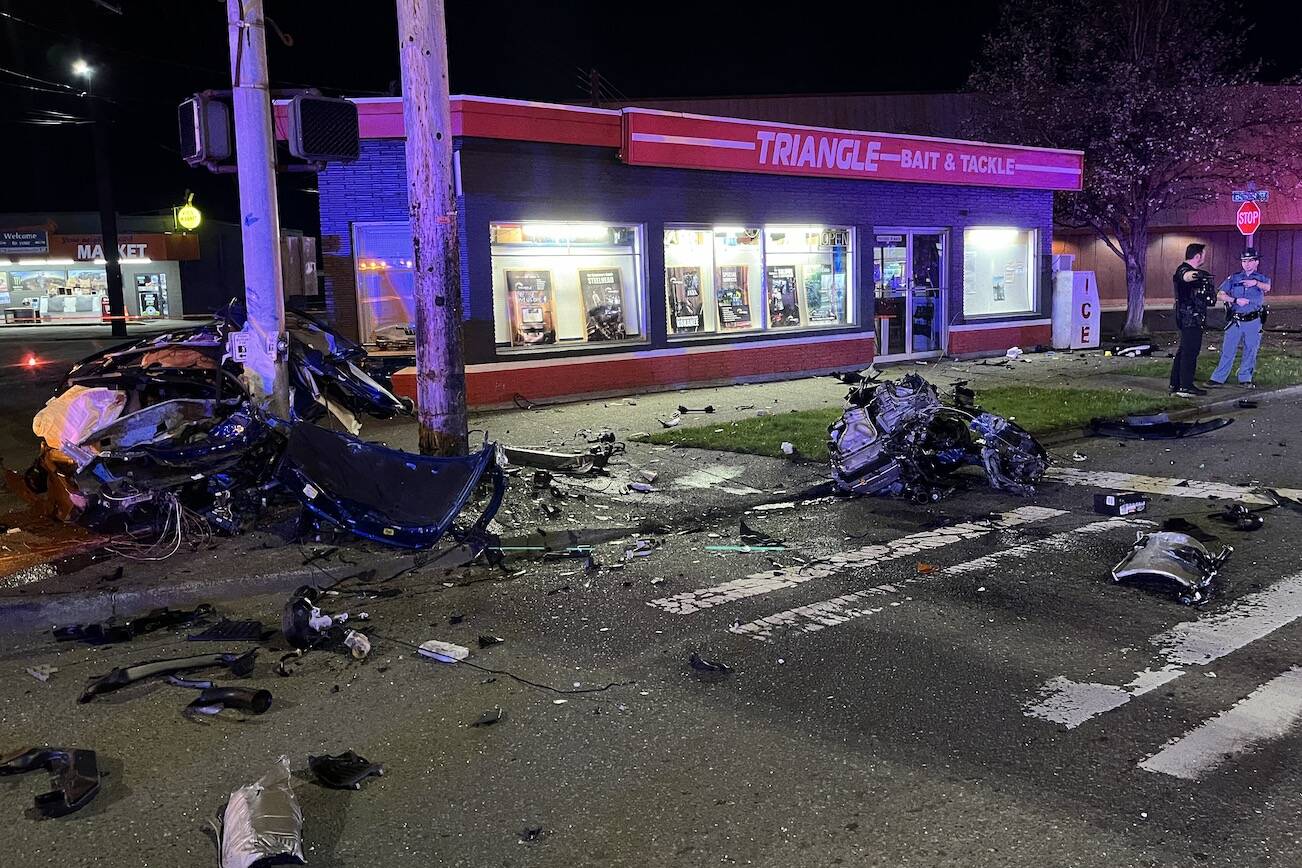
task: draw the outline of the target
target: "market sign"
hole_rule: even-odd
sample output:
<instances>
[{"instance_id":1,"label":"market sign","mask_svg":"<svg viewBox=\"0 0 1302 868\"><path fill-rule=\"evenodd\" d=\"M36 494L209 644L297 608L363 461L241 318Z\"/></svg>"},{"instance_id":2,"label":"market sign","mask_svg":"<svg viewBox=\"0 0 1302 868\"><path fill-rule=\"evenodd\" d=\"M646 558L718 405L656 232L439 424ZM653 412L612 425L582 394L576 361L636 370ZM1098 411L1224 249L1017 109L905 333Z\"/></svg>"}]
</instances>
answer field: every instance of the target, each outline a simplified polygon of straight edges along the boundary
<instances>
[{"instance_id":1,"label":"market sign","mask_svg":"<svg viewBox=\"0 0 1302 868\"><path fill-rule=\"evenodd\" d=\"M1080 190L1082 185L1083 152L878 133L848 131L625 108L622 160L629 164L745 172L1051 190Z\"/></svg>"},{"instance_id":2,"label":"market sign","mask_svg":"<svg viewBox=\"0 0 1302 868\"><path fill-rule=\"evenodd\" d=\"M1262 211L1255 201L1247 201L1240 205L1236 217L1236 225L1241 234L1245 236L1252 236L1257 232L1262 223Z\"/></svg>"},{"instance_id":3,"label":"market sign","mask_svg":"<svg viewBox=\"0 0 1302 868\"><path fill-rule=\"evenodd\" d=\"M13 254L22 255L26 254L47 253L49 244L48 233L44 230L0 230L0 254Z\"/></svg>"}]
</instances>

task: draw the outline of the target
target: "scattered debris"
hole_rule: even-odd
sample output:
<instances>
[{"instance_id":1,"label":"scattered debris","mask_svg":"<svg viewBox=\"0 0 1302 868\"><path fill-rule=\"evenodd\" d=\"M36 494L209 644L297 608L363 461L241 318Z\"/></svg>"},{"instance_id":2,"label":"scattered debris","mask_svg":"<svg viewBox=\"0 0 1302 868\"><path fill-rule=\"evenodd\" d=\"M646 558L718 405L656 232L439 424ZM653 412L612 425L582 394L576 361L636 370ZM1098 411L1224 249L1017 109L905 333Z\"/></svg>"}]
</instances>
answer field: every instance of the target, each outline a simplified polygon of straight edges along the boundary
<instances>
[{"instance_id":1,"label":"scattered debris","mask_svg":"<svg viewBox=\"0 0 1302 868\"><path fill-rule=\"evenodd\" d=\"M1259 401L1251 399L1242 398L1237 400L1236 405L1238 408L1245 409L1255 409L1259 407Z\"/></svg>"},{"instance_id":2,"label":"scattered debris","mask_svg":"<svg viewBox=\"0 0 1302 868\"><path fill-rule=\"evenodd\" d=\"M255 864L306 864L302 841L303 814L292 788L292 777L288 758L282 756L268 773L253 784L240 788L232 793L216 826L220 868L247 868Z\"/></svg>"},{"instance_id":3,"label":"scattered debris","mask_svg":"<svg viewBox=\"0 0 1302 868\"><path fill-rule=\"evenodd\" d=\"M317 606L322 591L312 586L303 586L295 591L282 610L282 634L291 647L298 649L308 649L321 642L332 628L347 621L348 617L347 613L333 616L323 614Z\"/></svg>"},{"instance_id":4,"label":"scattered debris","mask_svg":"<svg viewBox=\"0 0 1302 868\"><path fill-rule=\"evenodd\" d=\"M544 831L543 827L530 827L523 830L519 833L519 838L521 842L531 842L535 841L543 835Z\"/></svg>"},{"instance_id":5,"label":"scattered debris","mask_svg":"<svg viewBox=\"0 0 1302 868\"><path fill-rule=\"evenodd\" d=\"M90 702L97 697L150 677L197 669L224 666L238 677L245 677L253 672L258 649L254 648L243 654L223 653L150 661L113 669L107 674L96 679L89 684L78 699L80 703Z\"/></svg>"},{"instance_id":6,"label":"scattered debris","mask_svg":"<svg viewBox=\"0 0 1302 868\"><path fill-rule=\"evenodd\" d=\"M157 630L185 625L212 615L213 607L207 604L202 604L190 611L175 611L165 607L152 610L145 615L127 618L117 616L98 623L68 625L53 628L53 637L58 641L80 640L92 644L109 644L129 641L136 636Z\"/></svg>"},{"instance_id":7,"label":"scattered debris","mask_svg":"<svg viewBox=\"0 0 1302 868\"><path fill-rule=\"evenodd\" d=\"M1121 516L1145 511L1149 503L1148 498L1141 494L1133 492L1117 492L1113 493L1095 493L1093 500L1093 508L1095 513L1114 516Z\"/></svg>"},{"instance_id":8,"label":"scattered debris","mask_svg":"<svg viewBox=\"0 0 1302 868\"><path fill-rule=\"evenodd\" d=\"M1095 435L1130 439L1179 439L1204 434L1227 426L1233 422L1233 418L1221 417L1199 422L1173 422L1165 412L1160 414L1128 416L1121 420L1111 420L1096 418L1090 421L1090 429Z\"/></svg>"},{"instance_id":9,"label":"scattered debris","mask_svg":"<svg viewBox=\"0 0 1302 868\"><path fill-rule=\"evenodd\" d=\"M853 385L865 382L871 382L877 379L881 376L881 372L871 365L869 367L857 372L833 372L829 375L845 385Z\"/></svg>"},{"instance_id":10,"label":"scattered debris","mask_svg":"<svg viewBox=\"0 0 1302 868\"><path fill-rule=\"evenodd\" d=\"M1200 542L1188 534L1170 531L1161 531L1150 533L1140 532L1132 550L1111 570L1115 582L1126 580L1172 582L1176 584L1176 597L1181 604L1192 605L1204 602L1209 598L1211 583L1233 550L1226 545L1215 556Z\"/></svg>"},{"instance_id":11,"label":"scattered debris","mask_svg":"<svg viewBox=\"0 0 1302 868\"><path fill-rule=\"evenodd\" d=\"M793 443L784 440L780 445L780 449L785 456L796 456L796 449Z\"/></svg>"},{"instance_id":12,"label":"scattered debris","mask_svg":"<svg viewBox=\"0 0 1302 868\"><path fill-rule=\"evenodd\" d=\"M692 652L688 662L692 669L698 672L719 675L727 674L732 672L732 668L725 663L709 660L700 656L698 652Z\"/></svg>"},{"instance_id":13,"label":"scattered debris","mask_svg":"<svg viewBox=\"0 0 1302 868\"><path fill-rule=\"evenodd\" d=\"M501 451L508 462L513 465L538 468L550 471L584 474L591 472L597 465L592 453L583 453L561 452L538 448L515 447L502 445Z\"/></svg>"},{"instance_id":14,"label":"scattered debris","mask_svg":"<svg viewBox=\"0 0 1302 868\"><path fill-rule=\"evenodd\" d=\"M96 753L85 748L35 747L0 759L0 776L21 774L40 769L50 771L52 790L35 796L34 802L37 813L44 818L54 818L71 814L92 801L99 791L101 782Z\"/></svg>"},{"instance_id":15,"label":"scattered debris","mask_svg":"<svg viewBox=\"0 0 1302 868\"><path fill-rule=\"evenodd\" d=\"M470 655L470 650L466 647L438 640L429 640L419 645L418 654L443 663L455 663L465 659Z\"/></svg>"},{"instance_id":16,"label":"scattered debris","mask_svg":"<svg viewBox=\"0 0 1302 868\"><path fill-rule=\"evenodd\" d=\"M829 427L829 445L833 474L837 488L850 493L907 495L920 502L940 500L950 490L943 486L947 476L968 463L982 466L992 487L1028 496L1051 462L1046 452L1028 432L1007 419L978 409L943 406L935 387L915 373L898 380L851 388L842 417Z\"/></svg>"},{"instance_id":17,"label":"scattered debris","mask_svg":"<svg viewBox=\"0 0 1302 868\"><path fill-rule=\"evenodd\" d=\"M351 750L336 755L308 756L308 765L310 770L321 784L330 788L359 790L363 782L371 776L384 776L384 768L382 764L375 764Z\"/></svg>"},{"instance_id":18,"label":"scattered debris","mask_svg":"<svg viewBox=\"0 0 1302 868\"><path fill-rule=\"evenodd\" d=\"M25 672L32 677L42 682L49 682L53 675L59 671L58 667L47 664L25 667Z\"/></svg>"},{"instance_id":19,"label":"scattered debris","mask_svg":"<svg viewBox=\"0 0 1302 868\"><path fill-rule=\"evenodd\" d=\"M632 482L627 486L630 491L641 493L652 493L656 491L654 487L648 483L644 482Z\"/></svg>"},{"instance_id":20,"label":"scattered debris","mask_svg":"<svg viewBox=\"0 0 1302 868\"><path fill-rule=\"evenodd\" d=\"M1078 451L1073 451L1071 458L1075 462L1083 462L1089 460L1088 456Z\"/></svg>"},{"instance_id":21,"label":"scattered debris","mask_svg":"<svg viewBox=\"0 0 1302 868\"><path fill-rule=\"evenodd\" d=\"M252 620L245 620L235 621L223 619L216 624L197 634L187 636L188 641L258 641L266 629L260 621Z\"/></svg>"},{"instance_id":22,"label":"scattered debris","mask_svg":"<svg viewBox=\"0 0 1302 868\"><path fill-rule=\"evenodd\" d=\"M1112 350L1112 354L1119 357L1127 357L1131 358L1151 356L1155 348L1150 344L1141 344L1128 347L1116 347Z\"/></svg>"},{"instance_id":23,"label":"scattered debris","mask_svg":"<svg viewBox=\"0 0 1302 868\"><path fill-rule=\"evenodd\" d=\"M343 641L344 646L349 649L353 658L359 660L365 659L371 653L371 643L366 635L355 630L348 630L345 634Z\"/></svg>"},{"instance_id":24,"label":"scattered debris","mask_svg":"<svg viewBox=\"0 0 1302 868\"><path fill-rule=\"evenodd\" d=\"M476 720L469 725L472 727L486 727L491 726L499 722L503 717L503 712L500 706L494 707L494 709L482 712Z\"/></svg>"},{"instance_id":25,"label":"scattered debris","mask_svg":"<svg viewBox=\"0 0 1302 868\"><path fill-rule=\"evenodd\" d=\"M643 469L638 471L638 476L644 481L648 483L654 483L659 475L657 471L650 469Z\"/></svg>"},{"instance_id":26,"label":"scattered debris","mask_svg":"<svg viewBox=\"0 0 1302 868\"><path fill-rule=\"evenodd\" d=\"M498 644L504 643L506 640L498 636L481 634L478 638L478 645L480 649L483 649Z\"/></svg>"},{"instance_id":27,"label":"scattered debris","mask_svg":"<svg viewBox=\"0 0 1302 868\"><path fill-rule=\"evenodd\" d=\"M659 545L658 541L652 539L640 538L633 543L632 547L625 549L624 556L624 560L631 560L632 558L649 556Z\"/></svg>"},{"instance_id":28,"label":"scattered debris","mask_svg":"<svg viewBox=\"0 0 1302 868\"><path fill-rule=\"evenodd\" d=\"M935 564L923 562L918 562L916 566L916 572L919 574L930 574L935 572L940 568Z\"/></svg>"},{"instance_id":29,"label":"scattered debris","mask_svg":"<svg viewBox=\"0 0 1302 868\"><path fill-rule=\"evenodd\" d=\"M1014 360L1020 359L1024 355L1024 351L1019 347L1015 346L1007 349L1005 356L1007 359Z\"/></svg>"},{"instance_id":30,"label":"scattered debris","mask_svg":"<svg viewBox=\"0 0 1302 868\"><path fill-rule=\"evenodd\" d=\"M691 413L696 413L711 414L715 413L715 409L713 405L708 405L702 408L690 408L680 405L677 409L679 415L685 415Z\"/></svg>"},{"instance_id":31,"label":"scattered debris","mask_svg":"<svg viewBox=\"0 0 1302 868\"><path fill-rule=\"evenodd\" d=\"M1251 532L1261 529L1265 522L1264 517L1255 510L1251 510L1243 504L1234 503L1226 505L1220 513L1213 513L1210 517L1229 525L1236 530L1244 532Z\"/></svg>"},{"instance_id":32,"label":"scattered debris","mask_svg":"<svg viewBox=\"0 0 1302 868\"><path fill-rule=\"evenodd\" d=\"M239 687L219 687L213 686L203 690L200 694L187 708L188 712L213 715L226 708L241 710L260 715L268 711L272 704L273 698L271 693L264 689L255 689Z\"/></svg>"},{"instance_id":33,"label":"scattered debris","mask_svg":"<svg viewBox=\"0 0 1302 868\"><path fill-rule=\"evenodd\" d=\"M657 417L657 420L662 427L667 429L679 426L681 422L681 417L677 416L671 416L670 418L664 419Z\"/></svg>"},{"instance_id":34,"label":"scattered debris","mask_svg":"<svg viewBox=\"0 0 1302 868\"><path fill-rule=\"evenodd\" d=\"M766 533L757 530L747 525L744 519L739 524L739 537L743 544L775 549L786 549L786 543L777 539Z\"/></svg>"}]
</instances>

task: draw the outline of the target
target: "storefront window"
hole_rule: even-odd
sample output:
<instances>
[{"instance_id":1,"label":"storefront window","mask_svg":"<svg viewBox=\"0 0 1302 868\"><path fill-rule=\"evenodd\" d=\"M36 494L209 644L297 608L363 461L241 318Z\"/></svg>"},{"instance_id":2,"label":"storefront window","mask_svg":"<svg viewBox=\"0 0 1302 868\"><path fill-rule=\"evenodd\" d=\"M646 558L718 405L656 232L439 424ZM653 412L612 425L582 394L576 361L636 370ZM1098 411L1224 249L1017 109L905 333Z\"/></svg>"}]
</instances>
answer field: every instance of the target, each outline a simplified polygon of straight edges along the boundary
<instances>
[{"instance_id":1,"label":"storefront window","mask_svg":"<svg viewBox=\"0 0 1302 868\"><path fill-rule=\"evenodd\" d=\"M670 337L702 333L722 333L836 326L852 322L849 306L850 229L818 226L719 227L666 227L665 239L666 295Z\"/></svg>"},{"instance_id":2,"label":"storefront window","mask_svg":"<svg viewBox=\"0 0 1302 868\"><path fill-rule=\"evenodd\" d=\"M358 299L359 333L362 343L370 344L385 336L387 330L405 333L407 329L414 329L414 274L411 243L411 232L408 222L354 224L354 244Z\"/></svg>"},{"instance_id":3,"label":"storefront window","mask_svg":"<svg viewBox=\"0 0 1302 868\"><path fill-rule=\"evenodd\" d=\"M964 313L968 316L1001 315L1035 312L1037 305L1037 274L1035 266L1038 233L1034 230L996 227L973 227L964 231Z\"/></svg>"},{"instance_id":4,"label":"storefront window","mask_svg":"<svg viewBox=\"0 0 1302 868\"><path fill-rule=\"evenodd\" d=\"M498 345L521 348L620 341L643 338L643 285L641 277L641 234L640 227L599 223L493 223L490 227L496 338Z\"/></svg>"}]
</instances>

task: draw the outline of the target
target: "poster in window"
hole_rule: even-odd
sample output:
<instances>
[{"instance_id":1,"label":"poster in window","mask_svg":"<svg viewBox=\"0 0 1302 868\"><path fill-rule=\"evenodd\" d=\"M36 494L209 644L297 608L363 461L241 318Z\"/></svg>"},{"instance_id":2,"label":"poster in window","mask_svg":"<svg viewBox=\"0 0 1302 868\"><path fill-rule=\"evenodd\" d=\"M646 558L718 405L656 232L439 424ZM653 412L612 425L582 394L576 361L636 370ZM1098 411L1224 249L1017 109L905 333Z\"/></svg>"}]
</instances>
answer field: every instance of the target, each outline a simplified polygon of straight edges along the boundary
<instances>
[{"instance_id":1,"label":"poster in window","mask_svg":"<svg viewBox=\"0 0 1302 868\"><path fill-rule=\"evenodd\" d=\"M673 334L700 332L704 330L701 272L698 267L668 267L666 271L671 313L671 329Z\"/></svg>"},{"instance_id":2,"label":"poster in window","mask_svg":"<svg viewBox=\"0 0 1302 868\"><path fill-rule=\"evenodd\" d=\"M836 324L843 321L844 297L845 289L842 275L834 273L830 264L824 263L805 265L803 276L803 288L808 321L812 325Z\"/></svg>"},{"instance_id":3,"label":"poster in window","mask_svg":"<svg viewBox=\"0 0 1302 868\"><path fill-rule=\"evenodd\" d=\"M789 265L777 265L767 268L769 288L769 322L774 327L787 327L800 325L799 287L796 267Z\"/></svg>"},{"instance_id":4,"label":"poster in window","mask_svg":"<svg viewBox=\"0 0 1302 868\"><path fill-rule=\"evenodd\" d=\"M11 304L9 277L9 272L0 271L0 304Z\"/></svg>"},{"instance_id":5,"label":"poster in window","mask_svg":"<svg viewBox=\"0 0 1302 868\"><path fill-rule=\"evenodd\" d=\"M104 294L107 290L106 270L102 269L77 269L68 271L67 288L78 294Z\"/></svg>"},{"instance_id":6,"label":"poster in window","mask_svg":"<svg viewBox=\"0 0 1302 868\"><path fill-rule=\"evenodd\" d=\"M748 281L748 268L743 265L718 266L716 284L716 297L721 331L751 329L751 314L749 304Z\"/></svg>"},{"instance_id":7,"label":"poster in window","mask_svg":"<svg viewBox=\"0 0 1302 868\"><path fill-rule=\"evenodd\" d=\"M510 318L512 346L535 346L556 343L555 304L552 276L549 270L505 270Z\"/></svg>"},{"instance_id":8,"label":"poster in window","mask_svg":"<svg viewBox=\"0 0 1302 868\"><path fill-rule=\"evenodd\" d=\"M36 271L11 271L14 291L29 294L38 294L55 295L65 288L67 281L67 271L38 270Z\"/></svg>"},{"instance_id":9,"label":"poster in window","mask_svg":"<svg viewBox=\"0 0 1302 868\"><path fill-rule=\"evenodd\" d=\"M624 318L621 273L618 269L605 268L601 269L578 269L579 281L582 288L586 312L587 338L588 342L620 340L627 336Z\"/></svg>"}]
</instances>

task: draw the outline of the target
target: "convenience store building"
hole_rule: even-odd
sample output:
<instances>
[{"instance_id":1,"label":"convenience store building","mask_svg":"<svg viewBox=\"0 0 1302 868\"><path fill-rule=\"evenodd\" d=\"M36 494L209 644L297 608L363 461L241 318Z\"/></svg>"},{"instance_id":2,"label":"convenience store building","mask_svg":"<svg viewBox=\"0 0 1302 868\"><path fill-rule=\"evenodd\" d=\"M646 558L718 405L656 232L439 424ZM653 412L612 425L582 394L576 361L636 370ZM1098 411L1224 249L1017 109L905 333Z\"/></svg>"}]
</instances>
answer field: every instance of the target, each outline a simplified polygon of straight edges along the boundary
<instances>
[{"instance_id":1,"label":"convenience store building","mask_svg":"<svg viewBox=\"0 0 1302 868\"><path fill-rule=\"evenodd\" d=\"M481 406L542 398L770 378L865 366L870 362L985 353L1048 343L1053 191L1080 189L1082 153L633 109L609 110L474 97L452 98L469 402ZM359 161L329 168L319 179L327 308L335 324L381 352L403 352L404 328L413 321L413 260L408 226L401 99L358 100L363 143ZM409 372L393 378L399 391L411 392Z\"/></svg>"}]
</instances>

